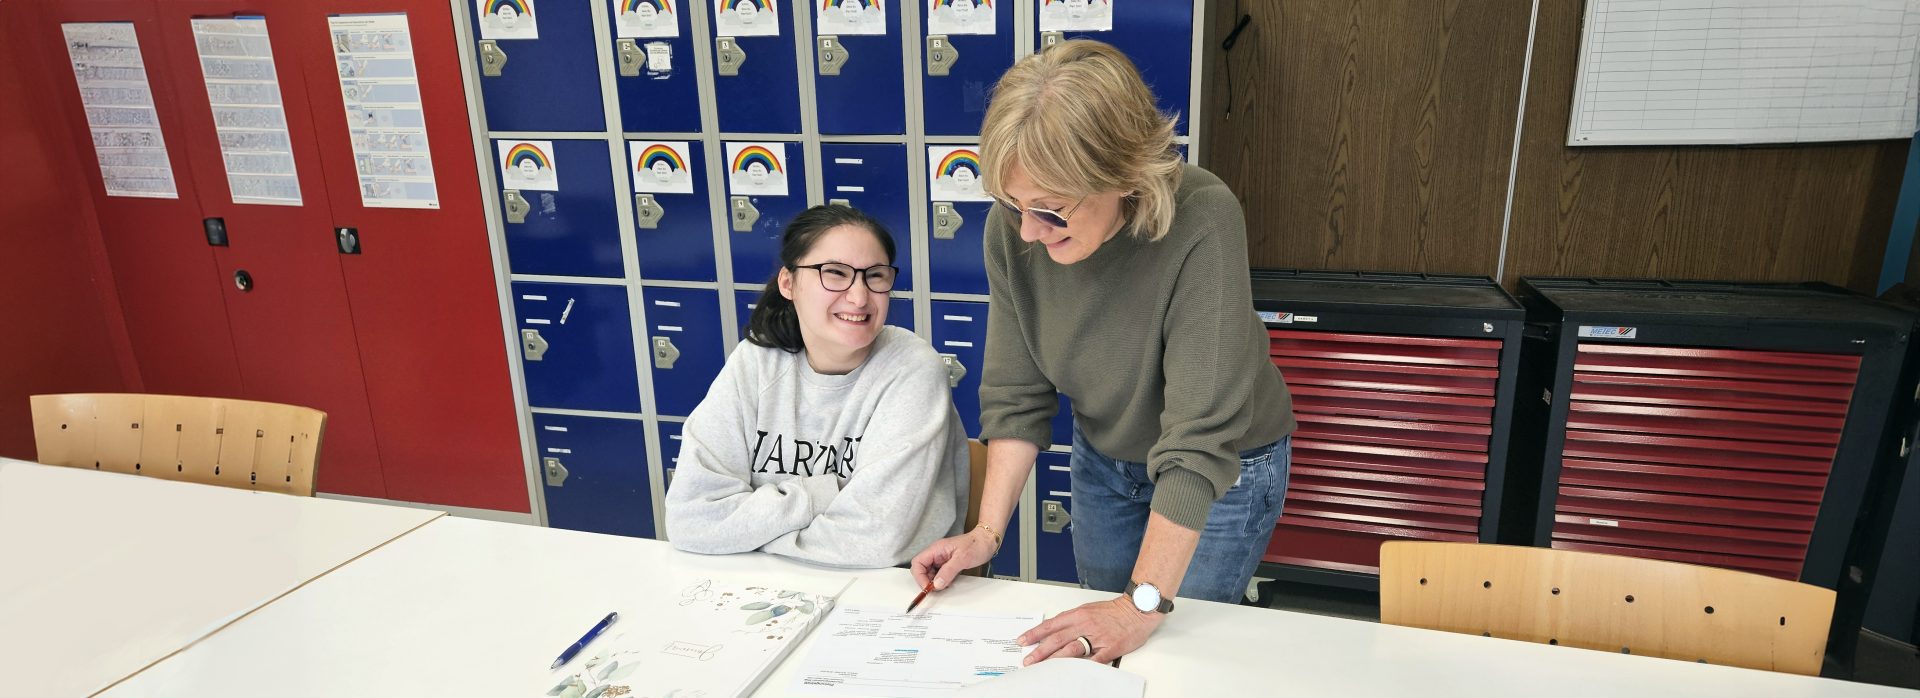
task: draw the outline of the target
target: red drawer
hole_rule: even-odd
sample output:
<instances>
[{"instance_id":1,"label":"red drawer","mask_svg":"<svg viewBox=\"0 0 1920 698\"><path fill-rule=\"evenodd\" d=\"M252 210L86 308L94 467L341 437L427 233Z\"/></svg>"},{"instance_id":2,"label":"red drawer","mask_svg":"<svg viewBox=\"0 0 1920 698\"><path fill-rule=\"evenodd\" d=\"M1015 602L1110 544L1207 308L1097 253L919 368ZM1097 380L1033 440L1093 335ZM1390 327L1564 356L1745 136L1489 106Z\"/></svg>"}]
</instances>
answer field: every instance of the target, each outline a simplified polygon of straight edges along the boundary
<instances>
[{"instance_id":1,"label":"red drawer","mask_svg":"<svg viewBox=\"0 0 1920 698\"><path fill-rule=\"evenodd\" d=\"M1573 399L1661 405L1763 410L1782 412L1844 415L1853 390L1848 386L1785 383L1781 384L1587 372L1575 372Z\"/></svg>"},{"instance_id":2,"label":"red drawer","mask_svg":"<svg viewBox=\"0 0 1920 698\"><path fill-rule=\"evenodd\" d=\"M1294 515L1289 513L1282 516L1279 523L1281 527L1293 528L1298 527L1344 531L1403 539L1463 542L1473 542L1478 540L1477 535L1412 526L1396 526L1341 519L1330 519L1308 514Z\"/></svg>"},{"instance_id":3,"label":"red drawer","mask_svg":"<svg viewBox=\"0 0 1920 698\"><path fill-rule=\"evenodd\" d=\"M1472 397L1428 394L1411 400L1407 395L1292 384L1288 386L1293 398L1296 413L1303 412L1378 417L1403 420L1419 420L1490 425L1495 401L1492 397Z\"/></svg>"},{"instance_id":4,"label":"red drawer","mask_svg":"<svg viewBox=\"0 0 1920 698\"><path fill-rule=\"evenodd\" d=\"M1490 428L1476 425L1432 424L1301 413L1297 413L1298 427L1296 438L1363 444L1416 447L1432 447L1484 453L1488 447Z\"/></svg>"},{"instance_id":5,"label":"red drawer","mask_svg":"<svg viewBox=\"0 0 1920 698\"><path fill-rule=\"evenodd\" d=\"M1370 511L1391 518L1388 522L1402 522L1414 525L1428 525L1447 530L1459 530L1456 525L1463 520L1476 527L1468 530L1476 530L1481 511L1479 505L1457 505L1339 494L1308 490L1289 489L1285 501L1285 507L1297 511L1324 509L1331 506L1347 509Z\"/></svg>"},{"instance_id":6,"label":"red drawer","mask_svg":"<svg viewBox=\"0 0 1920 698\"><path fill-rule=\"evenodd\" d=\"M1559 511L1611 518L1625 518L1702 523L1769 529L1811 531L1817 512L1817 505L1711 497L1658 494L1563 486L1555 508Z\"/></svg>"},{"instance_id":7,"label":"red drawer","mask_svg":"<svg viewBox=\"0 0 1920 698\"><path fill-rule=\"evenodd\" d=\"M1701 493L1724 497L1818 503L1825 478L1817 475L1635 463L1566 459L1562 463L1561 484L1603 489L1684 494Z\"/></svg>"},{"instance_id":8,"label":"red drawer","mask_svg":"<svg viewBox=\"0 0 1920 698\"><path fill-rule=\"evenodd\" d=\"M1460 506L1480 506L1483 499L1484 483L1480 481L1444 478L1415 478L1357 471L1342 471L1320 468L1301 467L1296 465L1289 476L1288 493L1304 491L1366 496L1407 501L1430 502Z\"/></svg>"},{"instance_id":9,"label":"red drawer","mask_svg":"<svg viewBox=\"0 0 1920 698\"><path fill-rule=\"evenodd\" d=\"M1799 579L1801 562L1720 554L1708 554L1613 545L1595 544L1557 540L1552 543L1553 548L1649 558L1747 571L1790 580Z\"/></svg>"},{"instance_id":10,"label":"red drawer","mask_svg":"<svg viewBox=\"0 0 1920 698\"><path fill-rule=\"evenodd\" d=\"M1746 411L1703 409L1680 409L1617 405L1576 401L1571 404L1567 425L1568 429L1766 442L1824 445L1830 447L1837 445L1843 420L1835 418Z\"/></svg>"}]
</instances>

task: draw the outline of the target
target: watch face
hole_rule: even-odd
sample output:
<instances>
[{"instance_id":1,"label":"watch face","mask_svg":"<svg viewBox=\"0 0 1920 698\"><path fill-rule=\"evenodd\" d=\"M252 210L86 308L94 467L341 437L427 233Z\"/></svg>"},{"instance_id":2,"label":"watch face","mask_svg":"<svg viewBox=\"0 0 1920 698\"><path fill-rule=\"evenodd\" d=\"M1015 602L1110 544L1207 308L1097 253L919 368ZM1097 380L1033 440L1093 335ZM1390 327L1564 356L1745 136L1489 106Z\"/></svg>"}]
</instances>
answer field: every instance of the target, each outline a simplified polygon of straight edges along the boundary
<instances>
[{"instance_id":1,"label":"watch face","mask_svg":"<svg viewBox=\"0 0 1920 698\"><path fill-rule=\"evenodd\" d=\"M1136 608L1142 612L1152 612L1158 609L1161 597L1157 589L1150 584L1143 583L1136 586L1132 593L1132 601Z\"/></svg>"}]
</instances>

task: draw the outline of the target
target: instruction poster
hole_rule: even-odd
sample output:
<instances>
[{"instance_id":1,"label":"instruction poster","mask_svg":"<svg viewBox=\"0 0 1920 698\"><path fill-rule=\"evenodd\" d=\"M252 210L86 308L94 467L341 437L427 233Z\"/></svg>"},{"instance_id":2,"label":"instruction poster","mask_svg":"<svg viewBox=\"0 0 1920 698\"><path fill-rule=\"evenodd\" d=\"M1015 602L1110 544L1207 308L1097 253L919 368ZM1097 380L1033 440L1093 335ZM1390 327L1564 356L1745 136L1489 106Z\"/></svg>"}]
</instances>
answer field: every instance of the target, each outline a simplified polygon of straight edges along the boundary
<instances>
[{"instance_id":1,"label":"instruction poster","mask_svg":"<svg viewBox=\"0 0 1920 698\"><path fill-rule=\"evenodd\" d=\"M784 168L787 161L785 157L786 144L779 142L728 142L726 146L727 161L729 165L729 192L734 195L787 196L789 192L787 175Z\"/></svg>"},{"instance_id":2,"label":"instruction poster","mask_svg":"<svg viewBox=\"0 0 1920 698\"><path fill-rule=\"evenodd\" d=\"M819 3L816 16L816 32L821 35L885 35L887 24L883 0L815 0Z\"/></svg>"},{"instance_id":3,"label":"instruction poster","mask_svg":"<svg viewBox=\"0 0 1920 698\"><path fill-rule=\"evenodd\" d=\"M632 185L635 193L671 193L690 194L694 192L692 176L686 155L689 151L688 142L682 141L654 142L634 141L628 143L630 163L632 167Z\"/></svg>"},{"instance_id":4,"label":"instruction poster","mask_svg":"<svg viewBox=\"0 0 1920 698\"><path fill-rule=\"evenodd\" d=\"M407 19L404 14L336 15L328 18L334 55L358 177L363 207L436 209L439 205Z\"/></svg>"},{"instance_id":5,"label":"instruction poster","mask_svg":"<svg viewBox=\"0 0 1920 698\"><path fill-rule=\"evenodd\" d=\"M973 147L931 146L927 149L930 169L930 199L934 201L957 202L992 202L991 196L984 191L980 178L982 170L979 155Z\"/></svg>"},{"instance_id":6,"label":"instruction poster","mask_svg":"<svg viewBox=\"0 0 1920 698\"><path fill-rule=\"evenodd\" d=\"M723 37L759 36L779 36L780 30L777 0L715 0L715 18L717 34Z\"/></svg>"},{"instance_id":7,"label":"instruction poster","mask_svg":"<svg viewBox=\"0 0 1920 698\"><path fill-rule=\"evenodd\" d=\"M618 12L615 23L618 38L672 38L680 36L679 19L674 0L619 0L614 4ZM684 3L688 0L677 0Z\"/></svg>"},{"instance_id":8,"label":"instruction poster","mask_svg":"<svg viewBox=\"0 0 1920 698\"><path fill-rule=\"evenodd\" d=\"M533 0L475 0L479 18L479 29L482 39L538 39L538 32Z\"/></svg>"},{"instance_id":9,"label":"instruction poster","mask_svg":"<svg viewBox=\"0 0 1920 698\"><path fill-rule=\"evenodd\" d=\"M133 23L70 23L61 25L107 195L148 198L179 198Z\"/></svg>"},{"instance_id":10,"label":"instruction poster","mask_svg":"<svg viewBox=\"0 0 1920 698\"><path fill-rule=\"evenodd\" d=\"M233 202L241 204L301 205L301 194L265 18L256 17L193 19L191 23Z\"/></svg>"},{"instance_id":11,"label":"instruction poster","mask_svg":"<svg viewBox=\"0 0 1920 698\"><path fill-rule=\"evenodd\" d=\"M1040 31L1111 31L1113 27L1113 0L1043 0L1039 15Z\"/></svg>"},{"instance_id":12,"label":"instruction poster","mask_svg":"<svg viewBox=\"0 0 1920 698\"><path fill-rule=\"evenodd\" d=\"M996 14L993 0L929 0L928 33L939 35L990 35L996 33Z\"/></svg>"},{"instance_id":13,"label":"instruction poster","mask_svg":"<svg viewBox=\"0 0 1920 698\"><path fill-rule=\"evenodd\" d=\"M557 163L553 155L553 146L551 140L530 140L526 141L504 140L496 142L501 171L501 182L504 189L549 191L558 191L556 167Z\"/></svg>"}]
</instances>

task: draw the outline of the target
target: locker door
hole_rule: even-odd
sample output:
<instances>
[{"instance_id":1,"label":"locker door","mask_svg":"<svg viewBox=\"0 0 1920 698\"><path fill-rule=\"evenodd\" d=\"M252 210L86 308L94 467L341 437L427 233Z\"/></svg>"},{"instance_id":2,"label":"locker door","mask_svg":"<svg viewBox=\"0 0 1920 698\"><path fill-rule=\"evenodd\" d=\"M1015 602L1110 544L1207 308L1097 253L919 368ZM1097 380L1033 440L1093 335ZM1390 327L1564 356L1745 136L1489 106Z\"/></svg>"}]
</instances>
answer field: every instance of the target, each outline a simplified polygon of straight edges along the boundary
<instances>
[{"instance_id":1,"label":"locker door","mask_svg":"<svg viewBox=\"0 0 1920 698\"><path fill-rule=\"evenodd\" d=\"M717 280L717 273L703 143L696 141L629 141L627 145L633 193L635 231L641 276L647 279L713 282Z\"/></svg>"},{"instance_id":2,"label":"locker door","mask_svg":"<svg viewBox=\"0 0 1920 698\"><path fill-rule=\"evenodd\" d=\"M980 165L976 146L928 146L929 194L928 198L930 289L936 293L988 294L982 244L987 219L994 207L990 199L981 191L978 178Z\"/></svg>"},{"instance_id":3,"label":"locker door","mask_svg":"<svg viewBox=\"0 0 1920 698\"><path fill-rule=\"evenodd\" d=\"M1127 2L1113 3L1109 0L1041 0L1034 4L1037 12L1035 45L1042 50L1056 41L1080 38L1094 39L1113 45L1132 60L1151 89L1162 112L1178 115L1177 134L1187 134L1191 83L1193 18L1191 2ZM1064 22L1068 26L1082 26L1100 13L1111 13L1111 31L1079 30L1046 31L1054 22Z\"/></svg>"},{"instance_id":4,"label":"locker door","mask_svg":"<svg viewBox=\"0 0 1920 698\"><path fill-rule=\"evenodd\" d=\"M501 201L511 272L519 274L614 278L623 276L613 177L606 143L598 140L493 140L494 162L503 189Z\"/></svg>"},{"instance_id":5,"label":"locker door","mask_svg":"<svg viewBox=\"0 0 1920 698\"><path fill-rule=\"evenodd\" d=\"M530 504L505 347L501 341L501 308L488 244L480 194L472 184L479 177L458 64L432 58L455 55L452 8L446 3L430 0L335 0L322 6L292 3L305 29L292 37L306 76L329 198L336 241L351 245L338 257L350 300L390 498L525 513ZM394 117L424 115L425 142L412 143L417 134L350 124L344 94L352 90L358 105L417 99L422 109L391 111ZM392 172L400 161L433 179L403 184L407 196L433 196L434 207L390 208L372 178L363 188L359 155L369 151L367 174ZM410 44L389 47L393 58L370 59L357 49L400 37L385 25L402 17ZM404 76L411 62L418 88L380 76ZM343 50L336 48L335 36L348 41Z\"/></svg>"},{"instance_id":6,"label":"locker door","mask_svg":"<svg viewBox=\"0 0 1920 698\"><path fill-rule=\"evenodd\" d=\"M787 223L810 205L806 195L806 164L800 143L792 142L725 142L724 149L727 176L730 241L733 275L738 283L762 283L777 271L780 237Z\"/></svg>"},{"instance_id":7,"label":"locker door","mask_svg":"<svg viewBox=\"0 0 1920 698\"><path fill-rule=\"evenodd\" d=\"M590 4L583 2L539 2L532 13L526 12L530 4L521 0L474 0L469 3L473 29L487 129L494 131L601 131L605 129Z\"/></svg>"},{"instance_id":8,"label":"locker door","mask_svg":"<svg viewBox=\"0 0 1920 698\"><path fill-rule=\"evenodd\" d=\"M626 289L622 286L517 282L512 287L529 405L536 407L640 413L638 378Z\"/></svg>"},{"instance_id":9,"label":"locker door","mask_svg":"<svg viewBox=\"0 0 1920 698\"><path fill-rule=\"evenodd\" d=\"M992 87L1014 60L1015 30L1013 24L1013 3L1009 0L931 0L922 26L924 31L922 83L925 133L930 136L958 136L977 137Z\"/></svg>"},{"instance_id":10,"label":"locker door","mask_svg":"<svg viewBox=\"0 0 1920 698\"><path fill-rule=\"evenodd\" d=\"M609 16L613 19L617 90L623 132L692 133L700 131L700 107L694 66L692 29L686 0L612 0Z\"/></svg>"},{"instance_id":11,"label":"locker door","mask_svg":"<svg viewBox=\"0 0 1920 698\"><path fill-rule=\"evenodd\" d=\"M683 422L662 421L657 422L660 437L661 454L664 467L662 483L664 487L670 487L673 477L678 465L682 444Z\"/></svg>"},{"instance_id":12,"label":"locker door","mask_svg":"<svg viewBox=\"0 0 1920 698\"><path fill-rule=\"evenodd\" d=\"M912 331L914 327L912 298L894 297L889 299L889 307L886 324L903 328ZM756 291L736 291L737 317L741 325L745 327L752 311L756 306L760 293ZM745 337L744 330L741 335L743 341Z\"/></svg>"},{"instance_id":13,"label":"locker door","mask_svg":"<svg viewBox=\"0 0 1920 698\"><path fill-rule=\"evenodd\" d=\"M884 0L810 0L815 14L812 52L816 63L815 90L819 131L823 134L854 135L858 134L905 134L905 103L900 11L914 11L915 1L889 3Z\"/></svg>"},{"instance_id":14,"label":"locker door","mask_svg":"<svg viewBox=\"0 0 1920 698\"><path fill-rule=\"evenodd\" d=\"M719 294L711 289L650 288L644 291L647 317L656 410L661 415L686 416L703 400L725 362L727 354L720 325Z\"/></svg>"},{"instance_id":15,"label":"locker door","mask_svg":"<svg viewBox=\"0 0 1920 698\"><path fill-rule=\"evenodd\" d=\"M839 201L859 209L880 221L891 232L896 248L894 264L901 269L894 291L912 290L912 253L908 173L904 168L911 166L905 144L864 144L824 143L821 148L824 189L829 202Z\"/></svg>"},{"instance_id":16,"label":"locker door","mask_svg":"<svg viewBox=\"0 0 1920 698\"><path fill-rule=\"evenodd\" d=\"M654 536L654 521L646 458L645 425L644 421L542 414L533 415L549 525L556 528L649 538Z\"/></svg>"},{"instance_id":17,"label":"locker door","mask_svg":"<svg viewBox=\"0 0 1920 698\"><path fill-rule=\"evenodd\" d=\"M950 378L954 394L954 403L965 425L969 437L978 438L980 409L978 397L988 318L988 304L977 302L947 301L931 301L932 341L935 348L949 362Z\"/></svg>"},{"instance_id":18,"label":"locker door","mask_svg":"<svg viewBox=\"0 0 1920 698\"><path fill-rule=\"evenodd\" d=\"M199 78L192 63L174 66L150 0L44 4L49 23L33 30L47 49L65 58L62 23L128 22L134 25L157 124L138 116L100 115L114 124L137 118L133 125L158 126L164 140L177 195L169 198L106 196L93 139L79 99L79 86L70 68L49 66L60 92L51 98L62 100L73 129L73 146L85 162L79 166L89 181L103 241L144 389L154 393L238 397L244 394L222 290L226 284L204 232L195 179L186 155L188 132L176 105L177 95L204 100L204 89L187 84L197 92L181 92L171 88L177 74ZM83 62L119 63L117 48L81 52Z\"/></svg>"},{"instance_id":19,"label":"locker door","mask_svg":"<svg viewBox=\"0 0 1920 698\"><path fill-rule=\"evenodd\" d=\"M1069 454L1044 451L1039 454L1035 473L1038 503L1035 559L1036 565L1035 575L1038 579L1075 584L1079 582L1073 552L1071 522L1071 474Z\"/></svg>"},{"instance_id":20,"label":"locker door","mask_svg":"<svg viewBox=\"0 0 1920 698\"><path fill-rule=\"evenodd\" d=\"M245 398L313 407L329 414L316 487L325 492L384 498L388 496L372 420L362 361L329 214L330 205L294 36L315 28L302 26L292 13L235 19L237 4L220 0L183 1L160 4L160 41L177 71L170 77L185 125L181 147L190 162L202 212L223 220L230 245L216 250Z\"/></svg>"},{"instance_id":21,"label":"locker door","mask_svg":"<svg viewBox=\"0 0 1920 698\"><path fill-rule=\"evenodd\" d=\"M715 0L710 18L715 44L714 63L718 124L722 133L799 134L801 127L797 70L792 11L809 11L805 0L792 7L779 0Z\"/></svg>"}]
</instances>

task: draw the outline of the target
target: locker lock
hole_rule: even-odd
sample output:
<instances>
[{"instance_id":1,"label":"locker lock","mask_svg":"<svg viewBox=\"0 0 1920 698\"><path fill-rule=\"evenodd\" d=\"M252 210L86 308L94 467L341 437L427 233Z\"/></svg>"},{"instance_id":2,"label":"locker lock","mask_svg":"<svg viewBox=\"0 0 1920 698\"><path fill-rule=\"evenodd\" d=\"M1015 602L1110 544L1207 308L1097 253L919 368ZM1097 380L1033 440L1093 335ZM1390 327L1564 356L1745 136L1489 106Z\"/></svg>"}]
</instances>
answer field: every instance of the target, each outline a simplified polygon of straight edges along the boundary
<instances>
[{"instance_id":1,"label":"locker lock","mask_svg":"<svg viewBox=\"0 0 1920 698\"><path fill-rule=\"evenodd\" d=\"M816 39L818 48L817 55L818 71L823 76L838 76L842 68L850 57L843 44L836 36L821 36Z\"/></svg>"},{"instance_id":2,"label":"locker lock","mask_svg":"<svg viewBox=\"0 0 1920 698\"><path fill-rule=\"evenodd\" d=\"M747 196L732 196L730 207L731 228L735 232L751 232L760 215Z\"/></svg>"},{"instance_id":3,"label":"locker lock","mask_svg":"<svg viewBox=\"0 0 1920 698\"><path fill-rule=\"evenodd\" d=\"M956 355L943 353L941 356L943 364L947 367L950 388L956 388L967 374L967 369L960 361Z\"/></svg>"},{"instance_id":4,"label":"locker lock","mask_svg":"<svg viewBox=\"0 0 1920 698\"><path fill-rule=\"evenodd\" d=\"M338 253L357 255L362 253L357 228L348 227L339 227L335 229Z\"/></svg>"},{"instance_id":5,"label":"locker lock","mask_svg":"<svg viewBox=\"0 0 1920 698\"><path fill-rule=\"evenodd\" d=\"M1060 502L1051 500L1042 500L1041 525L1043 531L1049 533L1061 533L1071 524L1071 514Z\"/></svg>"},{"instance_id":6,"label":"locker lock","mask_svg":"<svg viewBox=\"0 0 1920 698\"><path fill-rule=\"evenodd\" d=\"M664 209L657 202L651 194L636 194L634 205L637 226L642 229L656 229L664 214Z\"/></svg>"},{"instance_id":7,"label":"locker lock","mask_svg":"<svg viewBox=\"0 0 1920 698\"><path fill-rule=\"evenodd\" d=\"M718 37L717 42L716 59L719 76L737 76L747 57L733 37Z\"/></svg>"},{"instance_id":8,"label":"locker lock","mask_svg":"<svg viewBox=\"0 0 1920 698\"><path fill-rule=\"evenodd\" d=\"M839 198L835 198L828 201L828 205L852 207L851 201L849 199Z\"/></svg>"},{"instance_id":9,"label":"locker lock","mask_svg":"<svg viewBox=\"0 0 1920 698\"><path fill-rule=\"evenodd\" d=\"M681 354L668 337L652 337L654 367L660 369L672 369L675 363Z\"/></svg>"},{"instance_id":10,"label":"locker lock","mask_svg":"<svg viewBox=\"0 0 1920 698\"><path fill-rule=\"evenodd\" d=\"M641 70L647 61L645 55L634 39L619 39L616 43L616 51L618 58L619 74L624 77L636 77L641 74Z\"/></svg>"},{"instance_id":11,"label":"locker lock","mask_svg":"<svg viewBox=\"0 0 1920 698\"><path fill-rule=\"evenodd\" d=\"M945 35L929 35L926 40L927 72L929 76L947 76L958 59L957 51Z\"/></svg>"},{"instance_id":12,"label":"locker lock","mask_svg":"<svg viewBox=\"0 0 1920 698\"><path fill-rule=\"evenodd\" d=\"M499 77L508 59L507 55L494 40L480 40L478 44L482 75L486 77Z\"/></svg>"},{"instance_id":13,"label":"locker lock","mask_svg":"<svg viewBox=\"0 0 1920 698\"><path fill-rule=\"evenodd\" d=\"M527 361L543 361L544 353L549 346L537 329L521 329L523 357Z\"/></svg>"},{"instance_id":14,"label":"locker lock","mask_svg":"<svg viewBox=\"0 0 1920 698\"><path fill-rule=\"evenodd\" d=\"M508 223L521 224L525 222L526 215L530 212L531 206L521 195L519 190L503 190L503 200Z\"/></svg>"},{"instance_id":15,"label":"locker lock","mask_svg":"<svg viewBox=\"0 0 1920 698\"><path fill-rule=\"evenodd\" d=\"M1052 48L1065 40L1063 32L1058 31L1050 31L1042 34L1041 41L1041 51Z\"/></svg>"},{"instance_id":16,"label":"locker lock","mask_svg":"<svg viewBox=\"0 0 1920 698\"><path fill-rule=\"evenodd\" d=\"M950 202L935 202L933 206L933 238L938 239L954 239L958 230L964 223L965 219L959 215Z\"/></svg>"},{"instance_id":17,"label":"locker lock","mask_svg":"<svg viewBox=\"0 0 1920 698\"><path fill-rule=\"evenodd\" d=\"M543 468L545 475L545 484L550 487L560 487L568 476L569 472L558 458L550 457L543 457Z\"/></svg>"}]
</instances>

